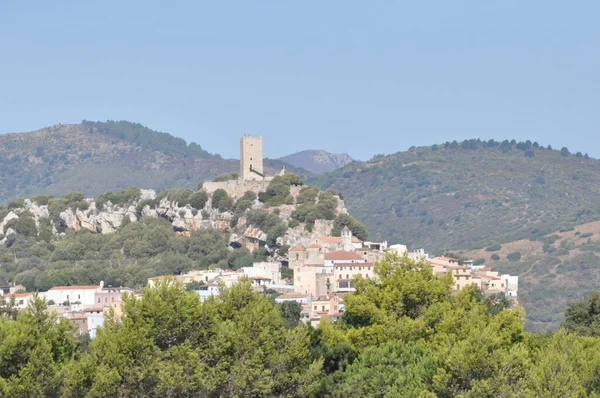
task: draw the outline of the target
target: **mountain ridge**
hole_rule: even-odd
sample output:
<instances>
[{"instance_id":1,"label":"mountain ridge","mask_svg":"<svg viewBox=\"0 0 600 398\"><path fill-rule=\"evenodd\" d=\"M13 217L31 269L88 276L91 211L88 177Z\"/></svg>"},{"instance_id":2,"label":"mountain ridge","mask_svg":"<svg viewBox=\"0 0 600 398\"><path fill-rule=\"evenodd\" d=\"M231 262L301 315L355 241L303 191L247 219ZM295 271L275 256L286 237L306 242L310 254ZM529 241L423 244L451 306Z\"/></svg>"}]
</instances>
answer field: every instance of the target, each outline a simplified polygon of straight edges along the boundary
<instances>
[{"instance_id":1,"label":"mountain ridge","mask_svg":"<svg viewBox=\"0 0 600 398\"><path fill-rule=\"evenodd\" d=\"M279 159L289 164L309 171L316 174L320 174L333 171L355 161L346 153L333 153L323 150L304 150L279 158Z\"/></svg>"}]
</instances>

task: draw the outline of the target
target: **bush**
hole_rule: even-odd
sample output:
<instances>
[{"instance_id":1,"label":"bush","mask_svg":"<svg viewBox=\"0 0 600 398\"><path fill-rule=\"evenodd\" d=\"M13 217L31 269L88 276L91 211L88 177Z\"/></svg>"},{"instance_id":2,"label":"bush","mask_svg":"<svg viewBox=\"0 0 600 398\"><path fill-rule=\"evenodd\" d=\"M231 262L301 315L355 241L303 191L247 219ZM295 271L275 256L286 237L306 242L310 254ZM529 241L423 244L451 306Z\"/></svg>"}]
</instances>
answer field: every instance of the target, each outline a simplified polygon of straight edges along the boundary
<instances>
[{"instance_id":1,"label":"bush","mask_svg":"<svg viewBox=\"0 0 600 398\"><path fill-rule=\"evenodd\" d=\"M594 235L592 234L594 233L590 232L588 233L584 233L579 235L579 238L588 238Z\"/></svg>"},{"instance_id":2,"label":"bush","mask_svg":"<svg viewBox=\"0 0 600 398\"><path fill-rule=\"evenodd\" d=\"M511 261L515 262L520 260L521 258L521 253L519 252L514 252L509 254L508 253L507 258L510 262Z\"/></svg>"},{"instance_id":3,"label":"bush","mask_svg":"<svg viewBox=\"0 0 600 398\"><path fill-rule=\"evenodd\" d=\"M200 210L204 208L208 200L208 195L206 191L202 190L201 190L192 194L189 198L189 203L193 208L198 209Z\"/></svg>"},{"instance_id":4,"label":"bush","mask_svg":"<svg viewBox=\"0 0 600 398\"><path fill-rule=\"evenodd\" d=\"M473 263L473 265L482 265L487 261L483 258L482 258L475 260Z\"/></svg>"},{"instance_id":5,"label":"bush","mask_svg":"<svg viewBox=\"0 0 600 398\"><path fill-rule=\"evenodd\" d=\"M491 257L492 260L496 261L500 260L500 256L497 254L492 254Z\"/></svg>"},{"instance_id":6,"label":"bush","mask_svg":"<svg viewBox=\"0 0 600 398\"><path fill-rule=\"evenodd\" d=\"M222 199L228 198L228 196L227 192L223 189L217 189L212 195L212 207L215 208L219 208L219 204Z\"/></svg>"},{"instance_id":7,"label":"bush","mask_svg":"<svg viewBox=\"0 0 600 398\"><path fill-rule=\"evenodd\" d=\"M342 228L346 225L351 231L354 236L361 240L366 240L368 236L368 232L365 226L361 223L348 214L341 214L335 219L332 231L332 236L340 236Z\"/></svg>"}]
</instances>

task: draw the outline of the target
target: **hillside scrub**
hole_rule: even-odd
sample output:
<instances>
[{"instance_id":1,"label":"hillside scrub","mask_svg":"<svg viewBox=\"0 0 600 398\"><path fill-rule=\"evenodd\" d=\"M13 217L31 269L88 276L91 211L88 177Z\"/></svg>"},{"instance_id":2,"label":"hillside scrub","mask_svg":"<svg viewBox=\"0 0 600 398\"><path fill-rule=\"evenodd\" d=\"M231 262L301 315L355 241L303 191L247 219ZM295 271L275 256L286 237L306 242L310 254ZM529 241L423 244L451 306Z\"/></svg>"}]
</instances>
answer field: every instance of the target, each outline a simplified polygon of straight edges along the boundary
<instances>
[{"instance_id":1,"label":"hillside scrub","mask_svg":"<svg viewBox=\"0 0 600 398\"><path fill-rule=\"evenodd\" d=\"M29 230L10 236L6 245L0 245L0 261L3 265L0 271L0 279L4 278L25 286L28 291L45 290L53 286L66 285L84 285L97 284L102 280L113 286L141 287L145 285L148 277L180 273L193 269L204 269L211 266L223 268L236 268L240 266L239 258L248 254L244 249L228 250L228 236L217 230L204 229L193 232L189 238L176 236L170 223L162 219L144 217L137 222L127 224L111 235L94 234L86 230L78 231L67 230L65 236L57 241L49 234L49 223L43 227L39 237ZM265 253L257 251L253 257L253 261L265 261Z\"/></svg>"},{"instance_id":2,"label":"hillside scrub","mask_svg":"<svg viewBox=\"0 0 600 398\"><path fill-rule=\"evenodd\" d=\"M277 206L285 204L293 204L294 199L290 194L290 187L293 185L299 186L304 184L303 180L295 174L286 174L282 176L276 176L272 179L267 188L266 191L259 193L258 198L261 202L268 204L272 206Z\"/></svg>"}]
</instances>

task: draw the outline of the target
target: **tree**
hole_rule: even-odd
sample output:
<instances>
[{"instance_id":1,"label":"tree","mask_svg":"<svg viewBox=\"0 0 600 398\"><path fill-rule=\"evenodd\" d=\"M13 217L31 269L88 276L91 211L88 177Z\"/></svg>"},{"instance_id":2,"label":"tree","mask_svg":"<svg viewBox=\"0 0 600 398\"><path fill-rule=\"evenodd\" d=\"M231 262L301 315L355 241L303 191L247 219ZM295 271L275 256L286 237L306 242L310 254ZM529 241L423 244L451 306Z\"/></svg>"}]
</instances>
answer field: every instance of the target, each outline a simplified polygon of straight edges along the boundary
<instances>
[{"instance_id":1,"label":"tree","mask_svg":"<svg viewBox=\"0 0 600 398\"><path fill-rule=\"evenodd\" d=\"M208 196L207 192L203 190L199 190L191 195L189 199L189 204L194 208L199 210L204 208L208 200Z\"/></svg>"},{"instance_id":2,"label":"tree","mask_svg":"<svg viewBox=\"0 0 600 398\"><path fill-rule=\"evenodd\" d=\"M600 337L600 293L594 292L580 300L571 302L569 303L565 312L565 320L562 325L567 330L573 333L584 336L591 336Z\"/></svg>"},{"instance_id":3,"label":"tree","mask_svg":"<svg viewBox=\"0 0 600 398\"><path fill-rule=\"evenodd\" d=\"M569 152L568 148L564 147L562 148L561 148L560 152L561 156L565 157L569 156L570 152Z\"/></svg>"},{"instance_id":4,"label":"tree","mask_svg":"<svg viewBox=\"0 0 600 398\"><path fill-rule=\"evenodd\" d=\"M297 326L300 320L302 305L294 301L283 301L279 306L280 311L284 326L288 328L293 328Z\"/></svg>"},{"instance_id":5,"label":"tree","mask_svg":"<svg viewBox=\"0 0 600 398\"><path fill-rule=\"evenodd\" d=\"M365 226L361 223L348 214L345 213L338 215L334 221L332 232L333 236L341 236L341 230L346 226L350 229L353 235L362 240L366 240L368 236L368 232Z\"/></svg>"},{"instance_id":6,"label":"tree","mask_svg":"<svg viewBox=\"0 0 600 398\"><path fill-rule=\"evenodd\" d=\"M212 207L215 208L219 208L220 201L226 198L228 198L228 196L227 192L223 189L219 188L220 189L215 190L212 195Z\"/></svg>"}]
</instances>

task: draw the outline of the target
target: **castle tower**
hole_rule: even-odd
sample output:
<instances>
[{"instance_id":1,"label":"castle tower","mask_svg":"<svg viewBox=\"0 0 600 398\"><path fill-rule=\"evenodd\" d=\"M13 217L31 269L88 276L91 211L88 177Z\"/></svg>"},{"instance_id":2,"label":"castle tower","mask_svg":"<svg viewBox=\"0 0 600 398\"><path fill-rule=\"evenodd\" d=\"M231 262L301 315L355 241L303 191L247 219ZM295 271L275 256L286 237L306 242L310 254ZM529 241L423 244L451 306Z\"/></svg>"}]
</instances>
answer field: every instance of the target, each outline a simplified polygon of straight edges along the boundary
<instances>
[{"instance_id":1,"label":"castle tower","mask_svg":"<svg viewBox=\"0 0 600 398\"><path fill-rule=\"evenodd\" d=\"M352 233L350 229L346 226L345 225L341 232L341 238L344 252L345 251L354 251L355 249L352 243Z\"/></svg>"},{"instance_id":2,"label":"castle tower","mask_svg":"<svg viewBox=\"0 0 600 398\"><path fill-rule=\"evenodd\" d=\"M264 178L263 167L262 136L244 135L240 140L240 178L243 180L261 180Z\"/></svg>"}]
</instances>

